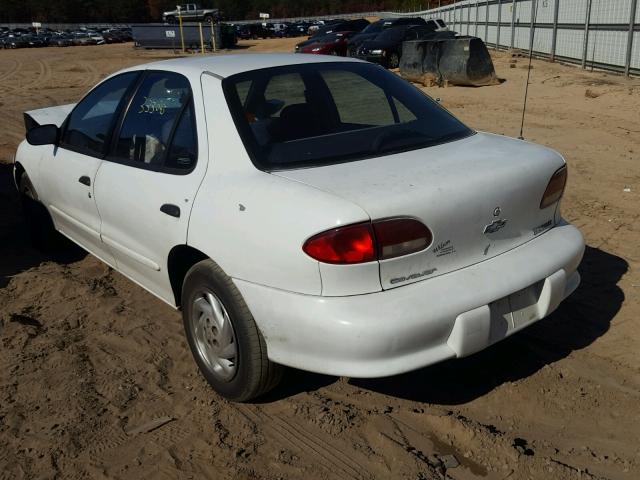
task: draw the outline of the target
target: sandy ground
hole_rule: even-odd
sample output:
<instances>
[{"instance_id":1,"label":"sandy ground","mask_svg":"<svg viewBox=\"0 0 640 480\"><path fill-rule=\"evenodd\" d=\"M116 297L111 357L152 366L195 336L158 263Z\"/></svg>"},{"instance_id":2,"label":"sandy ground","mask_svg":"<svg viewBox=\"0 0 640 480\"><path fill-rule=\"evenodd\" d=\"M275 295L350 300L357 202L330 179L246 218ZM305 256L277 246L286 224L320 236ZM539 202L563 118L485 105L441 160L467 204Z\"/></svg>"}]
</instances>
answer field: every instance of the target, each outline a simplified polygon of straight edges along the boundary
<instances>
[{"instance_id":1,"label":"sandy ground","mask_svg":"<svg viewBox=\"0 0 640 480\"><path fill-rule=\"evenodd\" d=\"M397 377L366 381L289 371L281 387L257 404L233 405L220 400L199 376L184 339L179 314L82 251L73 251L57 259L44 258L30 247L10 182L10 158L23 135L22 111L75 101L107 72L172 54L134 50L128 45L0 51L0 103L3 129L0 138L0 396L0 479L39 478L393 479L472 478L505 479L640 479L640 159L640 81L534 60L525 138L554 147L565 155L571 172L562 211L584 233L588 246L582 266L583 285L551 317L480 354ZM520 57L511 69L509 54L495 54L496 73L506 81L498 86L478 88L428 88L428 92L473 128L517 137L527 62ZM249 42L242 51L292 50L293 40Z\"/></svg>"}]
</instances>

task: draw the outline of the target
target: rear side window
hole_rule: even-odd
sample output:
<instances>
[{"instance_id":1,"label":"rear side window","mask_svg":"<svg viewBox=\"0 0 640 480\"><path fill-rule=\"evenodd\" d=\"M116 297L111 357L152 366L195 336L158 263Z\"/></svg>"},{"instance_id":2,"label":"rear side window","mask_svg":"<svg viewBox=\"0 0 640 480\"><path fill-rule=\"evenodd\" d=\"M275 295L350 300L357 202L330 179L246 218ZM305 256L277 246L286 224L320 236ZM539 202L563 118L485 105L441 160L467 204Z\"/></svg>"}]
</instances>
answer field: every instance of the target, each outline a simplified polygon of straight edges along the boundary
<instances>
[{"instance_id":1,"label":"rear side window","mask_svg":"<svg viewBox=\"0 0 640 480\"><path fill-rule=\"evenodd\" d=\"M145 166L156 169L166 168L189 169L195 164L197 152L192 100L189 82L184 76L170 72L151 72L145 77L130 103L128 111L122 123L115 145L114 159L141 166Z\"/></svg>"},{"instance_id":2,"label":"rear side window","mask_svg":"<svg viewBox=\"0 0 640 480\"><path fill-rule=\"evenodd\" d=\"M79 102L72 112L67 122L61 143L62 147L92 156L100 157L104 155L111 130L115 121L116 113L125 96L127 91L138 76L139 72L131 72L117 76L102 83L93 90Z\"/></svg>"},{"instance_id":3,"label":"rear side window","mask_svg":"<svg viewBox=\"0 0 640 480\"><path fill-rule=\"evenodd\" d=\"M189 170L194 167L197 159L197 142L195 125L195 121L192 102L190 102L184 111L176 127L167 158L164 166L170 169Z\"/></svg>"}]
</instances>

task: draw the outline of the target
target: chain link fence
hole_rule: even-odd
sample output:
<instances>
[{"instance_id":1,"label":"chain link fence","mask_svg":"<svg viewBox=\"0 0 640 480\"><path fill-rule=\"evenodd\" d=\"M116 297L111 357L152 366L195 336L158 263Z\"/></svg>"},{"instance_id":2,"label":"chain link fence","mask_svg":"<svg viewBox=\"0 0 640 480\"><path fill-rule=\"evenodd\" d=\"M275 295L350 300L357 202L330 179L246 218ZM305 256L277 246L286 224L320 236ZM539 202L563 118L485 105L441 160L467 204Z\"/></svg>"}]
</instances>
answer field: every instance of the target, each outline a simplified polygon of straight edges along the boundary
<instances>
[{"instance_id":1,"label":"chain link fence","mask_svg":"<svg viewBox=\"0 0 640 480\"><path fill-rule=\"evenodd\" d=\"M451 29L465 35L479 36L487 45L499 48L527 50L532 47L534 55L579 64L584 68L597 68L618 71L627 74L640 74L640 0L464 0L447 6L419 12L381 14L387 16L420 16L424 18L442 18Z\"/></svg>"}]
</instances>

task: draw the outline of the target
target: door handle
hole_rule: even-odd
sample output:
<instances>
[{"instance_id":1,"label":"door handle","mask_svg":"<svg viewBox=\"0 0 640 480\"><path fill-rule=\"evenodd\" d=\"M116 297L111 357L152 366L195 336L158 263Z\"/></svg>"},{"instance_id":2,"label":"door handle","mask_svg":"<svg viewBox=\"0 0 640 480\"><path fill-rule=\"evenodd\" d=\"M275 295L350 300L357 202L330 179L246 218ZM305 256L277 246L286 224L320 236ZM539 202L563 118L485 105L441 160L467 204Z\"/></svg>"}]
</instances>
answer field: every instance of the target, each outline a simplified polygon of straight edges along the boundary
<instances>
[{"instance_id":1,"label":"door handle","mask_svg":"<svg viewBox=\"0 0 640 480\"><path fill-rule=\"evenodd\" d=\"M160 211L170 216L178 218L180 217L180 208L177 206L173 204L164 204L160 207Z\"/></svg>"},{"instance_id":2,"label":"door handle","mask_svg":"<svg viewBox=\"0 0 640 480\"><path fill-rule=\"evenodd\" d=\"M89 186L91 185L91 181L89 177L87 176L82 176L78 179L79 183L80 183L84 185Z\"/></svg>"}]
</instances>

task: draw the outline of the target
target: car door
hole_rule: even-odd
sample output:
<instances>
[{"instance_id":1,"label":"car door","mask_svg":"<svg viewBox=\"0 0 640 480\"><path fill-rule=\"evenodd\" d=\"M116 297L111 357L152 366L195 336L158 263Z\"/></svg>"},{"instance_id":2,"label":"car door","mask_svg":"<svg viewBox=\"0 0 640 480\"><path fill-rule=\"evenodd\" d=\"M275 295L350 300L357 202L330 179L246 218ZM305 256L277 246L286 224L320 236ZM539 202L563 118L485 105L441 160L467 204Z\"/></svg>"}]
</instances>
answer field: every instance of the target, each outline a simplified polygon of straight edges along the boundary
<instances>
[{"instance_id":1,"label":"car door","mask_svg":"<svg viewBox=\"0 0 640 480\"><path fill-rule=\"evenodd\" d=\"M172 305L174 301L167 270L167 260L172 247L186 243L189 217L194 198L206 170L207 146L203 115L201 87L199 83L192 89L189 80L181 74L162 71L148 71L140 83L113 137L110 152L97 174L95 185L95 197L101 216L101 240L112 249L118 270Z\"/></svg>"},{"instance_id":2,"label":"car door","mask_svg":"<svg viewBox=\"0 0 640 480\"><path fill-rule=\"evenodd\" d=\"M187 4L186 7L187 11L186 12L185 19L191 20L195 20L197 17L198 12L195 4Z\"/></svg>"},{"instance_id":3,"label":"car door","mask_svg":"<svg viewBox=\"0 0 640 480\"><path fill-rule=\"evenodd\" d=\"M70 113L62 128L61 139L57 147L52 148L51 157L40 163L42 177L47 179L42 184L43 191L41 197L46 203L56 227L64 234L107 263L112 264L114 260L109 249L104 246L100 239L100 218L94 197L94 181L108 146L110 134L129 91L135 82L138 73L132 72L119 75L107 80L96 87L79 102Z\"/></svg>"}]
</instances>

